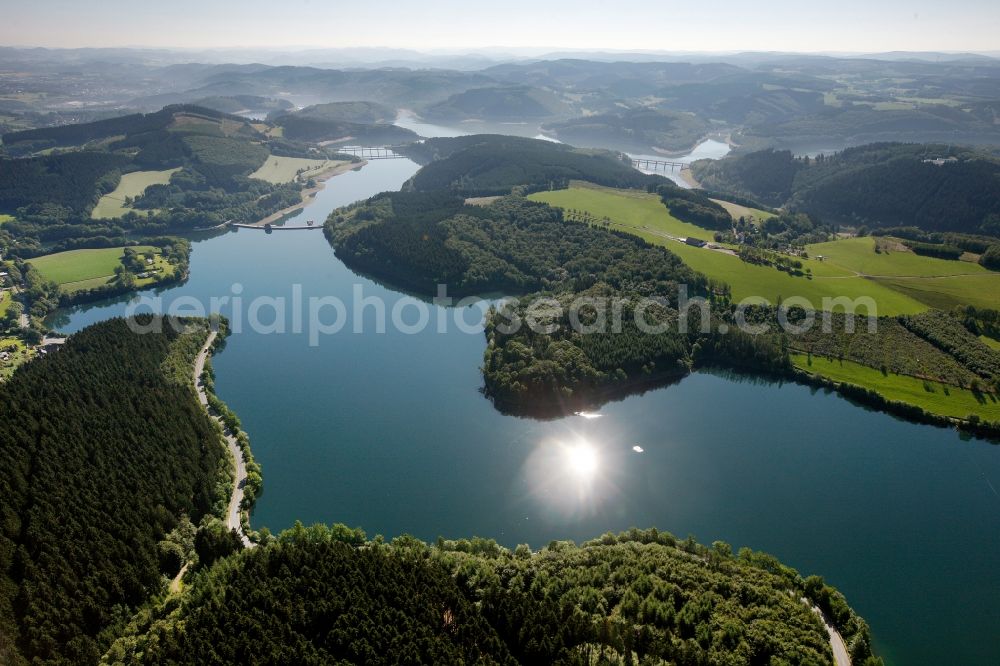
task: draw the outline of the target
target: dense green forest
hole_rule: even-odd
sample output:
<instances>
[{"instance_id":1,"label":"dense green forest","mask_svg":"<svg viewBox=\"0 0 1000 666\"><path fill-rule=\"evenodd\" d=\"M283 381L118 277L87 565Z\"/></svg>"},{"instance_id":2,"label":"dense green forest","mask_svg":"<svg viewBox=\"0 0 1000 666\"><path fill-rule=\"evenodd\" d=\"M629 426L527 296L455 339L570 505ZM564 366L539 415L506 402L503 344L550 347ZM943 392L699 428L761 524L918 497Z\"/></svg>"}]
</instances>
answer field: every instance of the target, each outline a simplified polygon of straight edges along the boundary
<instances>
[{"instance_id":1,"label":"dense green forest","mask_svg":"<svg viewBox=\"0 0 1000 666\"><path fill-rule=\"evenodd\" d=\"M436 294L436 284L447 283L451 294L461 295L501 291L521 294L540 290L579 291L601 282L615 289L629 289L645 294L676 292L676 285L682 281L696 291L707 291L707 280L684 266L676 256L633 236L563 221L560 210L518 197L503 198L486 207L465 205L462 199L448 193L386 193L332 214L324 230L345 263L431 295Z\"/></svg>"},{"instance_id":2,"label":"dense green forest","mask_svg":"<svg viewBox=\"0 0 1000 666\"><path fill-rule=\"evenodd\" d=\"M126 156L94 151L84 151L73 153L23 159L3 160L0 170L0 210L11 212L33 204L81 211L93 207L101 196L113 190L120 177L120 172L130 161Z\"/></svg>"},{"instance_id":3,"label":"dense green forest","mask_svg":"<svg viewBox=\"0 0 1000 666\"><path fill-rule=\"evenodd\" d=\"M195 576L189 593L137 617L124 637L115 643L103 661L110 664L197 664L209 662L340 663L620 664L633 663L734 664L832 664L826 632L804 598L820 606L842 633L858 666L882 663L871 656L869 630L840 594L816 577L804 578L772 557L745 549L735 555L727 544L718 541L710 548L654 530L610 534L581 546L555 541L535 554L525 545L511 551L488 539L445 541L429 546L410 537L368 541L359 529L295 526L272 543L234 556Z\"/></svg>"},{"instance_id":4,"label":"dense green forest","mask_svg":"<svg viewBox=\"0 0 1000 666\"><path fill-rule=\"evenodd\" d=\"M164 586L160 542L184 520L196 525L206 516L223 513L229 490L229 460L216 428L198 404L191 381L192 362L207 334L204 324L182 335L165 322L162 331L137 336L121 318L94 325L72 336L61 350L21 367L0 389L0 408L5 426L0 430L0 604L0 661L7 663L95 664L130 614Z\"/></svg>"},{"instance_id":5,"label":"dense green forest","mask_svg":"<svg viewBox=\"0 0 1000 666\"><path fill-rule=\"evenodd\" d=\"M912 226L927 232L958 232L1000 236L1000 162L977 152L941 145L905 144L872 144L817 158L797 158L787 151L764 151L729 157L716 161L698 161L692 165L692 171L705 188L752 197L774 206L781 205L816 216L828 223L873 227Z\"/></svg>"},{"instance_id":6,"label":"dense green forest","mask_svg":"<svg viewBox=\"0 0 1000 666\"><path fill-rule=\"evenodd\" d=\"M700 333L699 309L684 310L690 319L689 332L682 332L675 289L644 294L641 290L614 290L602 282L582 292L544 293L489 311L486 327L487 348L484 354L483 372L486 392L501 411L517 414L528 413L538 416L554 416L599 405L618 396L679 379L697 367L720 367L780 376L790 369L785 340L780 334L747 334L732 327L733 311L719 300L709 320L709 330ZM584 326L595 325L595 330L582 333L572 318L571 305L583 297L603 305L581 307L578 317ZM549 307L534 304L543 297L559 303L550 316L543 316ZM617 318L614 307L620 315L621 323L618 328L596 324ZM526 326L534 307L535 316L546 328ZM730 327L728 334L718 334L719 326ZM637 323L640 317L648 328L642 330ZM643 300L646 296L656 300L655 304Z\"/></svg>"},{"instance_id":7,"label":"dense green forest","mask_svg":"<svg viewBox=\"0 0 1000 666\"><path fill-rule=\"evenodd\" d=\"M669 209L671 215L681 220L710 230L723 231L730 231L733 226L732 216L720 205L697 190L682 188L672 183L667 183L657 186L655 191L660 195L663 204Z\"/></svg>"},{"instance_id":8,"label":"dense green forest","mask_svg":"<svg viewBox=\"0 0 1000 666\"><path fill-rule=\"evenodd\" d=\"M465 137L432 139L404 148L405 153L425 165L403 188L419 191L451 191L468 196L508 195L513 187L523 186L531 190L565 187L570 180L577 179L613 187L645 188L648 184L664 182L662 177L645 175L632 168L630 163L609 152L579 150L567 145L540 140L497 135L475 135Z\"/></svg>"}]
</instances>

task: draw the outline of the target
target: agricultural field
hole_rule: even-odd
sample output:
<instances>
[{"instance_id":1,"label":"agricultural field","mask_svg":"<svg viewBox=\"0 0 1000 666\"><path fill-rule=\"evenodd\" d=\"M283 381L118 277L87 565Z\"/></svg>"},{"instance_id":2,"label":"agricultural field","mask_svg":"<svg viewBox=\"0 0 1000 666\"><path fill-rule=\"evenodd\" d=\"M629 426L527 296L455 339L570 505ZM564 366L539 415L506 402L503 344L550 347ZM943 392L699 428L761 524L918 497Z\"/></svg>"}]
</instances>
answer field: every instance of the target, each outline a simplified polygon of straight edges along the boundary
<instances>
[{"instance_id":1,"label":"agricultural field","mask_svg":"<svg viewBox=\"0 0 1000 666\"><path fill-rule=\"evenodd\" d=\"M941 309L950 309L958 305L971 305L979 308L1000 309L1000 273L988 272L982 274L950 277L907 278L903 277L889 278L873 278L872 281L905 295L930 307Z\"/></svg>"},{"instance_id":2,"label":"agricultural field","mask_svg":"<svg viewBox=\"0 0 1000 666\"><path fill-rule=\"evenodd\" d=\"M989 394L976 394L969 390L933 381L927 381L906 375L884 374L879 370L846 360L841 361L824 357L793 354L792 361L795 366L805 371L839 382L847 383L875 390L888 399L918 406L929 412L950 417L964 418L974 413L987 421L1000 421L1000 400Z\"/></svg>"},{"instance_id":3,"label":"agricultural field","mask_svg":"<svg viewBox=\"0 0 1000 666\"><path fill-rule=\"evenodd\" d=\"M722 200L718 199L711 200L723 207L730 215L735 220L743 217L746 219L752 219L756 221L762 221L776 216L774 214L766 211Z\"/></svg>"},{"instance_id":4,"label":"agricultural field","mask_svg":"<svg viewBox=\"0 0 1000 666\"><path fill-rule=\"evenodd\" d=\"M303 181L340 163L339 162L327 160L275 156L271 155L266 160L264 164L248 177L266 181L273 184L279 184L292 182L301 174Z\"/></svg>"},{"instance_id":5,"label":"agricultural field","mask_svg":"<svg viewBox=\"0 0 1000 666\"><path fill-rule=\"evenodd\" d=\"M602 187L579 181L572 181L568 189L535 193L529 196L531 200L540 201L567 210L585 211L600 219L608 216L619 228L663 234L683 238L688 236L710 241L713 237L713 232L689 223L684 222L670 215L658 196L637 190L625 190Z\"/></svg>"},{"instance_id":6,"label":"agricultural field","mask_svg":"<svg viewBox=\"0 0 1000 666\"><path fill-rule=\"evenodd\" d=\"M813 277L795 277L771 267L747 263L732 254L712 249L692 247L670 238L693 237L709 240L714 236L711 231L681 221L670 215L657 196L637 191L619 190L574 184L570 189L532 194L529 198L562 208L586 211L598 219L609 217L614 227L639 236L651 243L665 246L695 270L731 286L734 300L762 297L773 303L796 296L806 298L819 309L824 298L869 296L877 302L879 315L911 314L926 310L927 305L893 289L858 276L853 272L830 263L808 259L803 261L803 269L809 269Z\"/></svg>"},{"instance_id":7,"label":"agricultural field","mask_svg":"<svg viewBox=\"0 0 1000 666\"><path fill-rule=\"evenodd\" d=\"M804 267L812 270L814 278L791 276L772 267L755 265L742 261L738 257L702 248L696 248L677 242L669 242L666 246L692 268L712 278L730 284L734 301L762 297L773 303L796 297L805 298L819 310L824 299L872 297L877 306L877 314L883 316L918 313L928 308L921 302L901 293L863 278L852 276L830 275L819 262L803 261ZM651 242L658 242L652 238L646 238Z\"/></svg>"},{"instance_id":8,"label":"agricultural field","mask_svg":"<svg viewBox=\"0 0 1000 666\"><path fill-rule=\"evenodd\" d=\"M125 247L72 250L31 259L29 263L33 265L45 279L55 282L65 291L70 293L84 289L88 289L106 284L115 274L115 269L120 265ZM158 252L158 249L150 246L137 246L133 248L139 253ZM154 267L173 269L162 258L156 257L160 265ZM142 279L137 282L142 285Z\"/></svg>"},{"instance_id":9,"label":"agricultural field","mask_svg":"<svg viewBox=\"0 0 1000 666\"><path fill-rule=\"evenodd\" d=\"M134 209L125 204L125 200L128 196L133 199L141 197L149 186L156 184L168 184L172 175L181 168L176 168L160 171L141 171L124 174L119 184L114 191L101 197L91 213L91 219L117 219ZM143 214L148 214L144 211L134 211Z\"/></svg>"},{"instance_id":10,"label":"agricultural field","mask_svg":"<svg viewBox=\"0 0 1000 666\"><path fill-rule=\"evenodd\" d=\"M806 248L811 257L822 255L826 257L825 262L843 268L848 271L870 277L931 277L986 274L991 272L977 263L965 261L943 259L919 255L905 249L897 242L886 239L884 240L900 249L876 252L876 237L856 237L809 245Z\"/></svg>"}]
</instances>

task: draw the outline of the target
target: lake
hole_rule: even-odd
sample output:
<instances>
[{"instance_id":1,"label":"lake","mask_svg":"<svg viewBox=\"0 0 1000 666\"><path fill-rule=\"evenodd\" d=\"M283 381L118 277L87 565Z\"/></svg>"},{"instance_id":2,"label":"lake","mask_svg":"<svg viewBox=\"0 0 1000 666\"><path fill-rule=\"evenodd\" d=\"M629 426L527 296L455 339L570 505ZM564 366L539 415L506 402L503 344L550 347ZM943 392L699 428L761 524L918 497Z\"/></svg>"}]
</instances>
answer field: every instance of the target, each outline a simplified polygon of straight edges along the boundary
<instances>
[{"instance_id":1,"label":"lake","mask_svg":"<svg viewBox=\"0 0 1000 666\"><path fill-rule=\"evenodd\" d=\"M652 526L707 543L718 539L772 553L804 574L821 573L871 622L880 653L892 664L1000 664L1000 570L1000 447L943 429L907 423L805 386L746 381L701 372L677 384L606 405L597 419L576 416L545 422L500 415L479 392L485 338L449 324L447 332L377 332L374 305L355 319L367 332L355 335L352 325L311 347L307 334L235 332L214 362L217 392L241 417L264 473L265 489L251 522L277 531L302 522L341 522L389 537L407 532L425 540L485 535L511 547L523 542L537 549L553 539L582 540L633 526ZM298 284L304 298L334 296L349 304L355 290L383 301L389 310L409 297L354 274L337 259L320 231L261 231L245 229L194 242L189 282L160 293L167 303L188 295L206 304L212 296L290 297ZM333 208L401 185L418 167L408 160L382 160L332 179L303 214L319 223ZM59 328L67 333L126 311L127 300L77 308L62 314ZM453 320L456 309L434 308L431 314ZM472 321L480 310L475 304L457 312Z\"/></svg>"}]
</instances>

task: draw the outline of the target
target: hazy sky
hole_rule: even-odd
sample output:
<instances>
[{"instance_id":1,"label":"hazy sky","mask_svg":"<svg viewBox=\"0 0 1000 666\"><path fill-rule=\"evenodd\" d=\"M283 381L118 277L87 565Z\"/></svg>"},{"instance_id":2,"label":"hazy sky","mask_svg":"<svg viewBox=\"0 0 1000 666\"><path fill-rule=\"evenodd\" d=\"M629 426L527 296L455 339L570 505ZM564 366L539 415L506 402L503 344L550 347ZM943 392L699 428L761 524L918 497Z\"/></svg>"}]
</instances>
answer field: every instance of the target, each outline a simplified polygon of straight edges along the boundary
<instances>
[{"instance_id":1,"label":"hazy sky","mask_svg":"<svg viewBox=\"0 0 1000 666\"><path fill-rule=\"evenodd\" d=\"M1000 0L601 0L503 0L486 3L450 0L398 1L375 0L91 0L0 0L0 45L69 47L100 46L210 47L338 47L383 46L426 50L489 47L712 51L751 50L816 51L870 51L913 50L1000 51Z\"/></svg>"}]
</instances>

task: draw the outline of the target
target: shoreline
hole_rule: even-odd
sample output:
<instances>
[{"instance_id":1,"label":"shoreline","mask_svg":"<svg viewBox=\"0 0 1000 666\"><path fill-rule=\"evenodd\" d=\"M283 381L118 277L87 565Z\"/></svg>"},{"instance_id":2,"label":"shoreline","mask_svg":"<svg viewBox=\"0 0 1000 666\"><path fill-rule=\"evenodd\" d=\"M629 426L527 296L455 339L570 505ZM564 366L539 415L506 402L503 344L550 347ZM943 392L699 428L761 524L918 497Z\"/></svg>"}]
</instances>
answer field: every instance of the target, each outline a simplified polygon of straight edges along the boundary
<instances>
[{"instance_id":1,"label":"shoreline","mask_svg":"<svg viewBox=\"0 0 1000 666\"><path fill-rule=\"evenodd\" d=\"M207 390L202 378L208 356L218 335L218 331L210 331L204 344L195 360L193 378L200 404L210 418L222 427L222 434L235 467L235 475L233 481L233 488L227 508L226 517L226 526L238 534L244 547L251 548L256 545L244 531L241 518L242 506L247 478L247 470L246 459L235 437L219 417L211 414Z\"/></svg>"},{"instance_id":2,"label":"shoreline","mask_svg":"<svg viewBox=\"0 0 1000 666\"><path fill-rule=\"evenodd\" d=\"M711 132L704 135L688 148L676 150L671 150L655 146L650 146L654 154L668 158L679 158L687 156L696 151L700 146L709 141L716 141L727 145L732 149L738 146L732 142L731 133L729 133L724 136L719 132Z\"/></svg>"},{"instance_id":3,"label":"shoreline","mask_svg":"<svg viewBox=\"0 0 1000 666\"><path fill-rule=\"evenodd\" d=\"M246 226L262 227L267 224L271 224L298 210L305 208L325 186L326 181L334 177L363 167L369 163L365 159L358 162L341 162L309 178L316 181L316 186L312 188L307 188L301 191L302 201L278 211Z\"/></svg>"},{"instance_id":4,"label":"shoreline","mask_svg":"<svg viewBox=\"0 0 1000 666\"><path fill-rule=\"evenodd\" d=\"M701 189L701 184L692 174L690 167L679 170L681 171L677 172L677 177L682 180L692 189Z\"/></svg>"}]
</instances>

